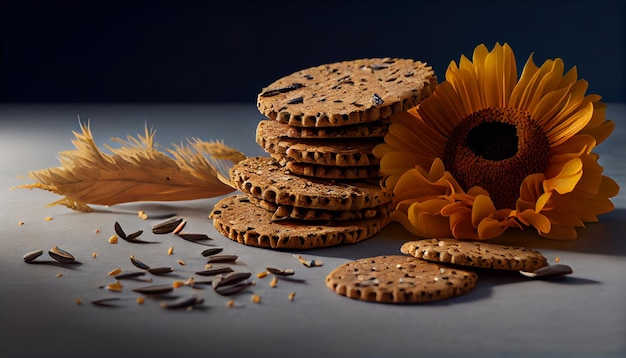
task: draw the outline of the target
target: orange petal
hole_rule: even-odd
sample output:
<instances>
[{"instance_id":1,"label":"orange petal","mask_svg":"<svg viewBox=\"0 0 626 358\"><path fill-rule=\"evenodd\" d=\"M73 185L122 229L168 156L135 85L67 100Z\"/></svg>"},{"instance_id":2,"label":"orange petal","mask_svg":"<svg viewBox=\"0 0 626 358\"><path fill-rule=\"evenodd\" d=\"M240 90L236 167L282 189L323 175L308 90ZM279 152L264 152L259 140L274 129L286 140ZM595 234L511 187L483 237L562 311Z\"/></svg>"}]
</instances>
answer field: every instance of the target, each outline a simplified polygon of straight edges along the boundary
<instances>
[{"instance_id":1,"label":"orange petal","mask_svg":"<svg viewBox=\"0 0 626 358\"><path fill-rule=\"evenodd\" d=\"M474 203L472 209L472 214L471 219L473 227L478 227L479 223L486 218L491 214L496 211L495 206L489 196L484 195L480 195L475 198Z\"/></svg>"},{"instance_id":2,"label":"orange petal","mask_svg":"<svg viewBox=\"0 0 626 358\"><path fill-rule=\"evenodd\" d=\"M556 177L545 180L543 186L545 191L554 190L560 194L564 194L572 191L582 176L583 172L583 165L581 159L573 159L567 163Z\"/></svg>"}]
</instances>

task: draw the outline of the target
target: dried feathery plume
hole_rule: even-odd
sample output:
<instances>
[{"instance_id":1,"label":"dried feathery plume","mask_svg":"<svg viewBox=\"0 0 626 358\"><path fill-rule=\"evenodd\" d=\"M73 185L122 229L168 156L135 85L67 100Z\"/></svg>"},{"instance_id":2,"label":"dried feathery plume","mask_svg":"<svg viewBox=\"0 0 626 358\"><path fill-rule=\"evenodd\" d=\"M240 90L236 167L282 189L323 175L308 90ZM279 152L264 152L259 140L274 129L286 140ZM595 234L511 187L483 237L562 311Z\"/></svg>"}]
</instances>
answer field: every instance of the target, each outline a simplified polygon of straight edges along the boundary
<instances>
[{"instance_id":1,"label":"dried feathery plume","mask_svg":"<svg viewBox=\"0 0 626 358\"><path fill-rule=\"evenodd\" d=\"M61 166L29 172L28 176L37 183L20 185L12 188L43 189L65 197L48 205L62 205L75 210L86 212L92 211L88 204L97 205L113 205L123 203L145 201L179 201L214 197L226 194L236 190L228 181L228 168L233 164L245 159L245 155L221 142L205 142L198 139L188 140L188 145L174 146L165 153L158 150L158 145L154 142L155 130L145 129L145 136L128 136L126 140L115 138L111 140L123 144L119 149L104 145L113 155L106 154L99 150L94 141L88 124L81 124L82 133L72 131L76 138L72 142L76 149L58 153Z\"/></svg>"}]
</instances>

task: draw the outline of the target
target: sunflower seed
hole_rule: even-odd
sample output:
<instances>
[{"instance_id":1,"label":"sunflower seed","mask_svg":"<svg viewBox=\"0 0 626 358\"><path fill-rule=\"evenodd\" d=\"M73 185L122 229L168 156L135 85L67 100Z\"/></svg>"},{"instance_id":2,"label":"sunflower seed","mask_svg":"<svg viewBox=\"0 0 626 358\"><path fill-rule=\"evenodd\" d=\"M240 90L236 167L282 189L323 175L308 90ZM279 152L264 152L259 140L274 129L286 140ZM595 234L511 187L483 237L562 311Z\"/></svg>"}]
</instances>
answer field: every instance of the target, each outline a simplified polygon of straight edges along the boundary
<instances>
[{"instance_id":1,"label":"sunflower seed","mask_svg":"<svg viewBox=\"0 0 626 358\"><path fill-rule=\"evenodd\" d=\"M171 267L159 267L155 268L149 268L148 271L149 272L152 274L157 275L161 275L173 272L175 270Z\"/></svg>"},{"instance_id":2,"label":"sunflower seed","mask_svg":"<svg viewBox=\"0 0 626 358\"><path fill-rule=\"evenodd\" d=\"M251 272L233 272L223 276L217 277L215 282L214 289L225 286L233 285L238 283L247 279L251 276Z\"/></svg>"},{"instance_id":3,"label":"sunflower seed","mask_svg":"<svg viewBox=\"0 0 626 358\"><path fill-rule=\"evenodd\" d=\"M266 267L267 271L273 274L283 276L290 276L294 274L295 273L294 270L290 269L287 269L283 270L270 267Z\"/></svg>"},{"instance_id":4,"label":"sunflower seed","mask_svg":"<svg viewBox=\"0 0 626 358\"><path fill-rule=\"evenodd\" d=\"M173 285L169 284L164 284L162 285L156 285L146 286L134 289L132 290L135 292L148 295L156 295L170 292L174 290L174 289Z\"/></svg>"},{"instance_id":5,"label":"sunflower seed","mask_svg":"<svg viewBox=\"0 0 626 358\"><path fill-rule=\"evenodd\" d=\"M143 276L145 275L145 272L139 271L136 271L132 272L128 272L119 274L113 277L117 280L126 279L131 279Z\"/></svg>"},{"instance_id":6,"label":"sunflower seed","mask_svg":"<svg viewBox=\"0 0 626 358\"><path fill-rule=\"evenodd\" d=\"M24 255L23 259L25 263L30 263L43 254L43 250L35 250Z\"/></svg>"},{"instance_id":7,"label":"sunflower seed","mask_svg":"<svg viewBox=\"0 0 626 358\"><path fill-rule=\"evenodd\" d=\"M212 256L219 253L223 251L223 248L210 248L203 251L202 251L201 255L205 257Z\"/></svg>"},{"instance_id":8,"label":"sunflower seed","mask_svg":"<svg viewBox=\"0 0 626 358\"><path fill-rule=\"evenodd\" d=\"M123 239L126 239L127 237L125 233L120 224L116 221L114 224L114 229L116 233L118 236L119 237Z\"/></svg>"},{"instance_id":9,"label":"sunflower seed","mask_svg":"<svg viewBox=\"0 0 626 358\"><path fill-rule=\"evenodd\" d=\"M191 309L198 305L201 305L205 300L194 295L192 296L182 298L169 303L164 302L160 304L163 308L170 309Z\"/></svg>"},{"instance_id":10,"label":"sunflower seed","mask_svg":"<svg viewBox=\"0 0 626 358\"><path fill-rule=\"evenodd\" d=\"M195 272L195 274L203 276L212 276L221 274L225 273L229 273L233 272L233 269L229 267L219 267L221 268L217 268L200 271Z\"/></svg>"},{"instance_id":11,"label":"sunflower seed","mask_svg":"<svg viewBox=\"0 0 626 358\"><path fill-rule=\"evenodd\" d=\"M157 224L152 227L152 232L155 234L165 234L172 233L183 220L182 218L172 218L161 223Z\"/></svg>"},{"instance_id":12,"label":"sunflower seed","mask_svg":"<svg viewBox=\"0 0 626 358\"><path fill-rule=\"evenodd\" d=\"M131 241L129 240L133 240L140 236L143 232L143 230L140 230L126 236L125 239Z\"/></svg>"},{"instance_id":13,"label":"sunflower seed","mask_svg":"<svg viewBox=\"0 0 626 358\"><path fill-rule=\"evenodd\" d=\"M211 240L211 239L208 235L204 234L186 233L179 233L178 236L183 239L185 240L194 242L197 241Z\"/></svg>"},{"instance_id":14,"label":"sunflower seed","mask_svg":"<svg viewBox=\"0 0 626 358\"><path fill-rule=\"evenodd\" d=\"M551 265L542 267L532 272L520 271L522 275L533 278L552 277L556 277L570 274L574 273L571 267L567 265L561 264L557 264L555 265Z\"/></svg>"},{"instance_id":15,"label":"sunflower seed","mask_svg":"<svg viewBox=\"0 0 626 358\"><path fill-rule=\"evenodd\" d=\"M180 222L172 232L174 234L179 234L183 229L186 225L187 221L184 221L184 220Z\"/></svg>"},{"instance_id":16,"label":"sunflower seed","mask_svg":"<svg viewBox=\"0 0 626 358\"><path fill-rule=\"evenodd\" d=\"M116 298L108 298L91 301L92 304L95 305L105 307L115 307L118 305L112 304L112 302L121 300L119 299L121 298L114 297Z\"/></svg>"},{"instance_id":17,"label":"sunflower seed","mask_svg":"<svg viewBox=\"0 0 626 358\"><path fill-rule=\"evenodd\" d=\"M226 296L235 294L240 292L244 290L248 287L253 285L253 283L251 282L242 282L237 284L219 287L214 291L222 296Z\"/></svg>"},{"instance_id":18,"label":"sunflower seed","mask_svg":"<svg viewBox=\"0 0 626 358\"><path fill-rule=\"evenodd\" d=\"M128 242L132 243L143 244L148 244L157 243L159 242L151 241L147 241L139 239L137 238L144 232L141 230L138 231L133 233L126 236L127 237L121 237Z\"/></svg>"},{"instance_id":19,"label":"sunflower seed","mask_svg":"<svg viewBox=\"0 0 626 358\"><path fill-rule=\"evenodd\" d=\"M68 252L61 249L56 246L54 246L49 252L49 254L52 258L61 263L76 263L74 256L72 255Z\"/></svg>"},{"instance_id":20,"label":"sunflower seed","mask_svg":"<svg viewBox=\"0 0 626 358\"><path fill-rule=\"evenodd\" d=\"M150 268L149 266L135 258L135 257L131 255L130 257L131 263L136 267L145 270L149 270Z\"/></svg>"},{"instance_id":21,"label":"sunflower seed","mask_svg":"<svg viewBox=\"0 0 626 358\"><path fill-rule=\"evenodd\" d=\"M209 258L208 263L221 263L234 262L238 259L238 255L214 255Z\"/></svg>"}]
</instances>

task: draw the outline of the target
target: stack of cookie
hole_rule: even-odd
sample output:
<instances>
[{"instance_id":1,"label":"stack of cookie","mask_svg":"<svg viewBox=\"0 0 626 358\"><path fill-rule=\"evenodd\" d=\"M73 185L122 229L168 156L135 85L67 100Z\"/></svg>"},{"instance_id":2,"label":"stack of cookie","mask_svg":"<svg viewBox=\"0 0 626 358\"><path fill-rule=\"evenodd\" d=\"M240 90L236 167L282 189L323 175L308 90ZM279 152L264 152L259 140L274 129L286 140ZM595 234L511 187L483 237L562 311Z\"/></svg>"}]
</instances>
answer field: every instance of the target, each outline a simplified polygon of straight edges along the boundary
<instances>
[{"instance_id":1,"label":"stack of cookie","mask_svg":"<svg viewBox=\"0 0 626 358\"><path fill-rule=\"evenodd\" d=\"M308 249L357 242L375 235L387 222L391 194L383 191L379 185L379 161L372 153L373 148L384 140L391 114L411 108L431 94L437 82L432 68L421 62L409 59L371 58L336 63L314 67L296 72L272 83L259 94L257 104L261 113L267 117L257 124L256 142L270 155L245 159L232 168L230 180L244 194L227 197L218 202L210 216L219 232L225 236L247 245L284 249Z\"/></svg>"}]
</instances>

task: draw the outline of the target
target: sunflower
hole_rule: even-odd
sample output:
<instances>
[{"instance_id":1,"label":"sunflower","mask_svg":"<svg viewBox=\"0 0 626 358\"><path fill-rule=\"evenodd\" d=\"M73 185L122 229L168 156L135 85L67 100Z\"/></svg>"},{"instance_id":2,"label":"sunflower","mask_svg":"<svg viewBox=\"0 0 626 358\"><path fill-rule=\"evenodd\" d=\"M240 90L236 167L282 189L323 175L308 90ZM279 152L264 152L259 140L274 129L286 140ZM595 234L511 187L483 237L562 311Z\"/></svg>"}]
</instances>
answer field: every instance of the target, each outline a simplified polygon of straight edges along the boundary
<instances>
[{"instance_id":1,"label":"sunflower","mask_svg":"<svg viewBox=\"0 0 626 358\"><path fill-rule=\"evenodd\" d=\"M424 237L450 237L481 240L494 238L508 229L534 227L541 236L554 239L574 239L577 235L577 228L598 220L597 215L609 212L614 208L610 198L618 194L619 188L615 181L605 176L593 149L613 132L614 123L605 119L605 106L598 95L586 95L588 82L578 79L575 66L565 73L562 59L547 60L538 68L530 55L519 77L513 52L509 44L496 44L490 52L483 44L475 48L472 60L462 56L458 65L452 60L445 74L446 80L439 84L432 95L417 106L407 111L394 114L384 143L378 145L373 152L381 160L382 186L394 192L392 220L399 222L412 233Z\"/></svg>"}]
</instances>

